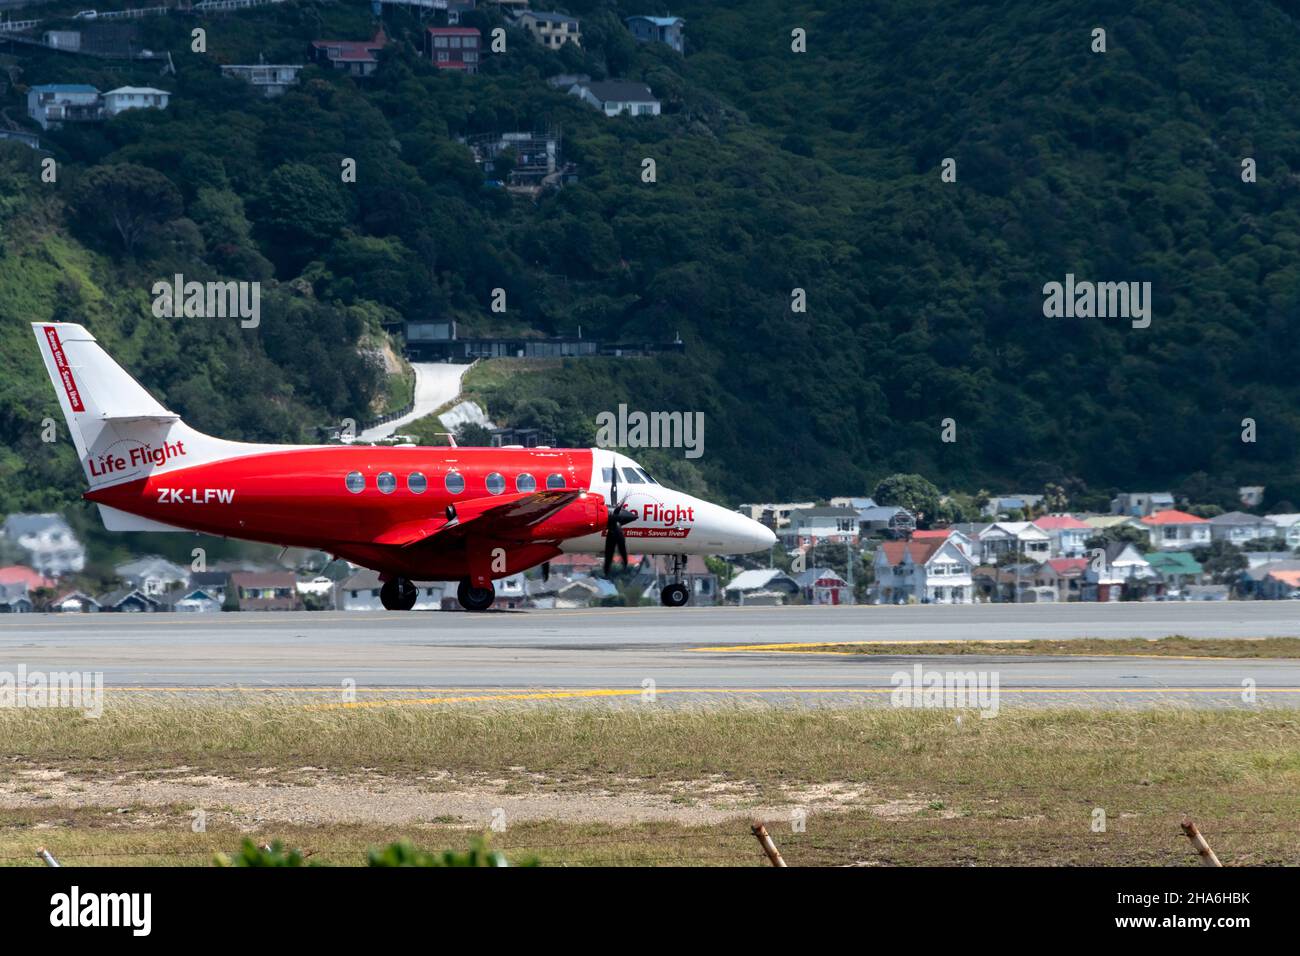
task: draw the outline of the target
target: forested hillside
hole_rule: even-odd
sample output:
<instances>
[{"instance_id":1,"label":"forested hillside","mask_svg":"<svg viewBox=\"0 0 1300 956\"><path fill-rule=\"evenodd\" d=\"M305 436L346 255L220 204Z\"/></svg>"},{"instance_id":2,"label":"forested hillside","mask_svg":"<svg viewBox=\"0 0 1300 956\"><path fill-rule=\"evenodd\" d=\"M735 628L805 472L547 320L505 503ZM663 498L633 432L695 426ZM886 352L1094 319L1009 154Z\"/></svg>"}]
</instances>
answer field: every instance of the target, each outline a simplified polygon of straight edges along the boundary
<instances>
[{"instance_id":1,"label":"forested hillside","mask_svg":"<svg viewBox=\"0 0 1300 956\"><path fill-rule=\"evenodd\" d=\"M208 21L177 15L140 22L150 47L173 51L176 74L20 49L21 75L3 105L21 117L24 87L47 82L156 85L174 91L170 107L42 135L61 165L57 184L40 183L34 152L0 143L0 510L53 505L80 492L70 449L40 443L39 419L57 412L26 322L52 317L82 320L192 424L230 437L305 440L317 425L382 408L387 384L371 348L401 318L452 316L467 333L492 324L616 340L683 338L685 354L660 358L579 360L509 380L488 399L499 422L551 425L563 442L590 442L597 411L630 408L705 412L705 456L673 467L680 480L729 500L861 493L891 471L922 472L943 488L1176 486L1194 475L1295 489L1300 445L1300 23L1282 2L1131 3L679 0L670 11L687 19L687 56L632 41L620 18L663 9L606 0L568 0L563 8L582 18L584 48L549 52L511 27L506 54L487 57L479 76L439 74L422 54L419 20L385 13L389 43L376 76L360 82L312 66L286 95L268 101L218 71L218 63L303 62L310 38L367 38L374 29L369 4L292 2ZM458 135L557 127L580 180L533 202L487 186ZM263 281L262 326L244 331L235 320L153 318L148 288L170 275ZM1070 274L1099 282L1150 281L1154 298L1149 329L1115 318L1045 319L1042 286ZM664 103L664 116L608 118L543 81L563 71L645 80ZM111 198L135 196L141 230L129 242L104 214ZM504 20L483 3L465 19L486 32ZM188 52L194 25L208 29L207 54ZM487 311L496 287L507 291L506 317ZM342 159L357 160L357 182L340 182ZM791 52L792 29L806 29L807 53ZM1242 443L1242 419L1257 421L1258 442ZM641 182L642 159L656 160L657 183ZM1258 182L1242 182L1242 159L1257 161ZM956 182L940 180L944 158L956 160ZM1106 53L1091 52L1097 26L1106 28ZM791 310L794 288L806 290L807 312ZM942 420L954 420L957 441L941 442Z\"/></svg>"}]
</instances>

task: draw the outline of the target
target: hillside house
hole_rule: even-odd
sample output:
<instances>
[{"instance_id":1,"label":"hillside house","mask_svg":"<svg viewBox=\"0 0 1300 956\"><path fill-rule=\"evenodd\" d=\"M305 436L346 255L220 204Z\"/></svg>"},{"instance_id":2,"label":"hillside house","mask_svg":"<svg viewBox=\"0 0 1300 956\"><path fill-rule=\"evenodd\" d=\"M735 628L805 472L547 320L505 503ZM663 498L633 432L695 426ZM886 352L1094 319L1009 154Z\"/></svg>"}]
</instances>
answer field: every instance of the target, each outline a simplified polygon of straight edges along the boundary
<instances>
[{"instance_id":1,"label":"hillside house","mask_svg":"<svg viewBox=\"0 0 1300 956\"><path fill-rule=\"evenodd\" d=\"M299 610L302 606L296 587L296 578L293 572L285 571L261 572L251 571L231 572L227 600L233 598L240 611L268 611Z\"/></svg>"},{"instance_id":2,"label":"hillside house","mask_svg":"<svg viewBox=\"0 0 1300 956\"><path fill-rule=\"evenodd\" d=\"M1082 587L1088 562L1088 558L1078 557L1057 557L1044 562L1033 571L1033 586L1051 588L1055 593L1057 602L1078 601L1082 599Z\"/></svg>"},{"instance_id":3,"label":"hillside house","mask_svg":"<svg viewBox=\"0 0 1300 956\"><path fill-rule=\"evenodd\" d=\"M637 15L626 17L626 22L631 33L640 42L657 42L665 44L680 54L684 54L684 29L685 21L682 17Z\"/></svg>"},{"instance_id":4,"label":"hillside house","mask_svg":"<svg viewBox=\"0 0 1300 956\"><path fill-rule=\"evenodd\" d=\"M1300 513L1270 514L1264 518L1272 527L1268 536L1275 536L1284 538L1287 548L1293 550L1300 546Z\"/></svg>"},{"instance_id":5,"label":"hillside house","mask_svg":"<svg viewBox=\"0 0 1300 956\"><path fill-rule=\"evenodd\" d=\"M92 86L83 84L48 84L30 87L27 96L27 114L44 129L58 129L66 122L94 122L104 119L103 106L98 89Z\"/></svg>"},{"instance_id":6,"label":"hillside house","mask_svg":"<svg viewBox=\"0 0 1300 956\"><path fill-rule=\"evenodd\" d=\"M123 86L104 93L102 99L104 114L110 118L131 109L166 109L169 103L170 92L150 87L139 87Z\"/></svg>"},{"instance_id":7,"label":"hillside house","mask_svg":"<svg viewBox=\"0 0 1300 956\"><path fill-rule=\"evenodd\" d=\"M876 598L880 604L929 603L972 603L974 596L972 577L974 561L952 541L947 539L931 539L919 541L885 541L875 550Z\"/></svg>"},{"instance_id":8,"label":"hillside house","mask_svg":"<svg viewBox=\"0 0 1300 956\"><path fill-rule=\"evenodd\" d=\"M290 87L297 84L299 80L299 74L303 68L303 64L260 64L221 65L222 76L239 79L250 84L263 96L269 98L281 95Z\"/></svg>"},{"instance_id":9,"label":"hillside house","mask_svg":"<svg viewBox=\"0 0 1300 956\"><path fill-rule=\"evenodd\" d=\"M372 75L379 65L379 52L387 45L388 39L381 25L370 41L326 40L316 40L311 43L310 55L314 62L342 71L354 77L363 78Z\"/></svg>"},{"instance_id":10,"label":"hillside house","mask_svg":"<svg viewBox=\"0 0 1300 956\"><path fill-rule=\"evenodd\" d=\"M791 512L788 526L777 532L779 539L786 548L802 548L824 543L837 544L856 544L859 536L857 512L852 508L815 507Z\"/></svg>"},{"instance_id":11,"label":"hillside house","mask_svg":"<svg viewBox=\"0 0 1300 956\"><path fill-rule=\"evenodd\" d=\"M764 503L741 504L736 510L753 520L758 521L773 530L779 530L789 525L791 514L797 510L813 508L817 505L814 501L806 502Z\"/></svg>"},{"instance_id":12,"label":"hillside house","mask_svg":"<svg viewBox=\"0 0 1300 956\"><path fill-rule=\"evenodd\" d=\"M160 601L170 610L180 613L221 613L223 601L214 594L202 588L181 588L159 596Z\"/></svg>"},{"instance_id":13,"label":"hillside house","mask_svg":"<svg viewBox=\"0 0 1300 956\"><path fill-rule=\"evenodd\" d=\"M1111 514L1142 518L1175 508L1175 500L1170 492L1144 492L1142 493L1122 493L1110 501Z\"/></svg>"},{"instance_id":14,"label":"hillside house","mask_svg":"<svg viewBox=\"0 0 1300 956\"><path fill-rule=\"evenodd\" d=\"M34 604L27 587L24 583L13 583L9 584L0 584L0 613L30 613L34 608Z\"/></svg>"},{"instance_id":15,"label":"hillside house","mask_svg":"<svg viewBox=\"0 0 1300 956\"><path fill-rule=\"evenodd\" d=\"M644 83L620 80L608 80L576 84L567 91L611 117L625 113L636 116L659 115L661 111L660 101L656 99L648 86Z\"/></svg>"},{"instance_id":16,"label":"hillside house","mask_svg":"<svg viewBox=\"0 0 1300 956\"><path fill-rule=\"evenodd\" d=\"M980 563L996 564L999 559L1012 555L1040 562L1047 560L1051 555L1051 535L1029 521L1012 522L1000 521L988 525L979 533L977 541L980 552Z\"/></svg>"},{"instance_id":17,"label":"hillside house","mask_svg":"<svg viewBox=\"0 0 1300 956\"><path fill-rule=\"evenodd\" d=\"M1149 533L1152 546L1159 550L1180 550L1209 545L1211 541L1211 526L1208 520L1174 509L1166 509L1149 515L1140 519L1142 525Z\"/></svg>"},{"instance_id":18,"label":"hillside house","mask_svg":"<svg viewBox=\"0 0 1300 956\"><path fill-rule=\"evenodd\" d=\"M525 10L517 16L515 23L530 33L537 41L550 50L558 50L569 42L581 47L581 27L578 19L561 13Z\"/></svg>"},{"instance_id":19,"label":"hillside house","mask_svg":"<svg viewBox=\"0 0 1300 956\"><path fill-rule=\"evenodd\" d=\"M132 613L154 613L167 609L160 599L146 594L135 588L122 588L98 596L96 600L102 612Z\"/></svg>"},{"instance_id":20,"label":"hillside house","mask_svg":"<svg viewBox=\"0 0 1300 956\"><path fill-rule=\"evenodd\" d=\"M986 516L995 519L1012 511L1017 511L1024 515L1036 508L1042 501L1044 496L1040 494L1017 494L1013 493L989 498L982 507L981 513Z\"/></svg>"},{"instance_id":21,"label":"hillside house","mask_svg":"<svg viewBox=\"0 0 1300 956\"><path fill-rule=\"evenodd\" d=\"M1081 557L1085 551L1085 542L1095 534L1094 530L1084 522L1069 514L1046 515L1035 520L1032 524L1049 535L1050 543L1049 551L1053 557Z\"/></svg>"},{"instance_id":22,"label":"hillside house","mask_svg":"<svg viewBox=\"0 0 1300 956\"><path fill-rule=\"evenodd\" d=\"M1249 514L1239 511L1234 511L1208 518L1210 533L1212 541L1224 541L1238 547L1259 539L1273 537L1276 533L1276 526L1263 517Z\"/></svg>"},{"instance_id":23,"label":"hillside house","mask_svg":"<svg viewBox=\"0 0 1300 956\"><path fill-rule=\"evenodd\" d=\"M474 74L478 72L482 51L482 36L478 29L470 27L450 26L446 27L430 27L427 31L428 50L432 61L437 68Z\"/></svg>"},{"instance_id":24,"label":"hillside house","mask_svg":"<svg viewBox=\"0 0 1300 956\"><path fill-rule=\"evenodd\" d=\"M1153 587L1158 593L1164 591L1158 575L1133 544L1115 542L1107 546L1100 560L1087 559L1081 593L1082 600L1101 602L1119 601L1127 591L1128 596L1139 596Z\"/></svg>"},{"instance_id":25,"label":"hillside house","mask_svg":"<svg viewBox=\"0 0 1300 956\"><path fill-rule=\"evenodd\" d=\"M5 539L26 552L29 565L42 575L56 577L84 570L86 557L85 548L62 516L54 513L16 514L7 516L0 531Z\"/></svg>"},{"instance_id":26,"label":"hillside house","mask_svg":"<svg viewBox=\"0 0 1300 956\"><path fill-rule=\"evenodd\" d=\"M560 134L545 131L537 132L513 131L477 135L467 139L466 143L486 179L504 181L507 186L516 187L538 186L563 170Z\"/></svg>"}]
</instances>

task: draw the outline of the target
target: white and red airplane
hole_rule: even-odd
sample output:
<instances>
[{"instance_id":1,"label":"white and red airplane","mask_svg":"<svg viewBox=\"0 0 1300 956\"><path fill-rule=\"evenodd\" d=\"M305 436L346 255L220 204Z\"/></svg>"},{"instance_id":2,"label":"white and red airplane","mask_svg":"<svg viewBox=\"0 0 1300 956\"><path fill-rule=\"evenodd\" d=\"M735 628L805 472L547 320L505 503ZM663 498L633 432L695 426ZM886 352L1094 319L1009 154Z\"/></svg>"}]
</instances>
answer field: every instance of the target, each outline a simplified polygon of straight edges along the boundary
<instances>
[{"instance_id":1,"label":"white and red airplane","mask_svg":"<svg viewBox=\"0 0 1300 956\"><path fill-rule=\"evenodd\" d=\"M492 581L540 565L565 552L604 554L606 574L616 553L627 563L626 539L635 538L638 552L673 556L674 580L660 594L664 606L684 606L691 595L680 579L687 554L744 554L771 548L776 538L769 528L742 515L663 486L632 459L606 449L514 448L254 444L217 439L193 430L163 406L109 356L84 327L69 323L33 323L33 329L91 489L83 497L97 504L106 528L115 531L187 531L322 550L380 573L385 608L409 611L417 596L415 581L458 580L458 601L467 610L486 610L496 597Z\"/></svg>"}]
</instances>

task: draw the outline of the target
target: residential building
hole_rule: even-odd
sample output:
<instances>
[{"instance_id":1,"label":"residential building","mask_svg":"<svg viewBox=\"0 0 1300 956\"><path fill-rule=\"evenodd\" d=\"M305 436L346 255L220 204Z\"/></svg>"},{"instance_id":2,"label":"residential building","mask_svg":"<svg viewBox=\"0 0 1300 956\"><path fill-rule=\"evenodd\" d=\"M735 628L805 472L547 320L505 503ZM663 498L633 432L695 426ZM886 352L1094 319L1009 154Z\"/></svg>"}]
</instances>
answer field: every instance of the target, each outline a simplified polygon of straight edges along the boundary
<instances>
[{"instance_id":1,"label":"residential building","mask_svg":"<svg viewBox=\"0 0 1300 956\"><path fill-rule=\"evenodd\" d=\"M609 580L588 575L579 575L572 578L561 575L552 575L548 582L530 581L528 587L529 605L541 609L571 609L595 606L605 599L617 596L617 587Z\"/></svg>"},{"instance_id":2,"label":"residential building","mask_svg":"<svg viewBox=\"0 0 1300 956\"><path fill-rule=\"evenodd\" d=\"M501 579L497 579L494 583L495 594L494 607L505 609L519 609L525 606L528 595L528 581L524 574L520 572Z\"/></svg>"},{"instance_id":3,"label":"residential building","mask_svg":"<svg viewBox=\"0 0 1300 956\"><path fill-rule=\"evenodd\" d=\"M1263 502L1266 486L1239 486L1238 491L1239 499L1244 507L1256 508L1260 506Z\"/></svg>"},{"instance_id":4,"label":"residential building","mask_svg":"<svg viewBox=\"0 0 1300 956\"><path fill-rule=\"evenodd\" d=\"M805 502L768 503L758 504L743 504L737 510L753 520L759 521L775 531L787 527L792 513L797 510L804 510L814 508L817 503L810 501Z\"/></svg>"},{"instance_id":5,"label":"residential building","mask_svg":"<svg viewBox=\"0 0 1300 956\"><path fill-rule=\"evenodd\" d=\"M79 590L74 590L60 595L53 599L48 606L47 610L59 613L92 613L101 611L100 603L93 597Z\"/></svg>"},{"instance_id":6,"label":"residential building","mask_svg":"<svg viewBox=\"0 0 1300 956\"><path fill-rule=\"evenodd\" d=\"M29 592L43 588L53 588L56 583L54 579L41 574L33 569L22 565L9 565L0 568L0 585L23 584Z\"/></svg>"},{"instance_id":7,"label":"residential building","mask_svg":"<svg viewBox=\"0 0 1300 956\"><path fill-rule=\"evenodd\" d=\"M1119 601L1123 597L1138 597L1152 589L1158 593L1164 590L1159 577L1136 547L1130 543L1113 542L1105 548L1099 560L1087 559L1081 589L1081 600L1103 602Z\"/></svg>"},{"instance_id":8,"label":"residential building","mask_svg":"<svg viewBox=\"0 0 1300 956\"><path fill-rule=\"evenodd\" d=\"M298 83L303 64L260 64L222 65L221 69L223 76L239 79L250 84L265 97L269 98L281 95L290 87Z\"/></svg>"},{"instance_id":9,"label":"residential building","mask_svg":"<svg viewBox=\"0 0 1300 956\"><path fill-rule=\"evenodd\" d=\"M200 589L216 598L223 607L226 603L229 585L230 571L211 571L193 572L190 576L189 587Z\"/></svg>"},{"instance_id":10,"label":"residential building","mask_svg":"<svg viewBox=\"0 0 1300 956\"><path fill-rule=\"evenodd\" d=\"M745 570L737 575L724 587L725 596L743 605L777 605L786 603L788 598L799 593L799 585L793 578L778 569Z\"/></svg>"},{"instance_id":11,"label":"residential building","mask_svg":"<svg viewBox=\"0 0 1300 956\"><path fill-rule=\"evenodd\" d=\"M926 603L972 603L974 598L972 574L975 562L950 539L930 539L919 541L885 541L875 550L876 600L883 604Z\"/></svg>"},{"instance_id":12,"label":"residential building","mask_svg":"<svg viewBox=\"0 0 1300 956\"><path fill-rule=\"evenodd\" d=\"M1188 586L1200 584L1204 574L1204 569L1188 551L1157 551L1146 555L1145 559L1164 585L1164 593L1166 597L1180 596Z\"/></svg>"},{"instance_id":13,"label":"residential building","mask_svg":"<svg viewBox=\"0 0 1300 956\"><path fill-rule=\"evenodd\" d=\"M27 114L44 129L59 129L65 122L79 122L98 121L104 118L103 106L98 88L83 84L48 84L30 87L27 96Z\"/></svg>"},{"instance_id":14,"label":"residential building","mask_svg":"<svg viewBox=\"0 0 1300 956\"><path fill-rule=\"evenodd\" d=\"M174 612L183 613L221 613L223 606L223 601L214 594L202 588L181 588L159 596L160 600Z\"/></svg>"},{"instance_id":15,"label":"residential building","mask_svg":"<svg viewBox=\"0 0 1300 956\"><path fill-rule=\"evenodd\" d=\"M434 65L441 69L453 70L471 74L478 72L482 51L482 39L480 31L476 28L457 26L431 27L427 30L429 52Z\"/></svg>"},{"instance_id":16,"label":"residential building","mask_svg":"<svg viewBox=\"0 0 1300 956\"><path fill-rule=\"evenodd\" d=\"M849 508L815 507L791 512L788 526L777 532L779 539L786 548L802 548L824 543L839 544L857 544L859 534L856 510Z\"/></svg>"},{"instance_id":17,"label":"residential building","mask_svg":"<svg viewBox=\"0 0 1300 956\"><path fill-rule=\"evenodd\" d=\"M1000 521L989 524L979 534L980 563L996 564L1000 558L1010 555L1042 562L1051 557L1051 535L1029 521L1012 522Z\"/></svg>"},{"instance_id":18,"label":"residential building","mask_svg":"<svg viewBox=\"0 0 1300 956\"><path fill-rule=\"evenodd\" d=\"M345 611L384 611L380 596L382 585L377 572L369 569L361 568L337 585L336 596L336 607ZM455 585L447 592L447 582L414 582L417 588L417 597L413 610L441 610L445 593L455 594Z\"/></svg>"},{"instance_id":19,"label":"residential building","mask_svg":"<svg viewBox=\"0 0 1300 956\"><path fill-rule=\"evenodd\" d=\"M1069 514L1044 515L1031 523L1050 536L1050 553L1056 557L1080 557L1086 552L1085 542L1096 533L1089 525Z\"/></svg>"},{"instance_id":20,"label":"residential building","mask_svg":"<svg viewBox=\"0 0 1300 956\"><path fill-rule=\"evenodd\" d=\"M564 171L560 134L550 131L513 131L478 135L467 138L466 142L486 179L503 181L508 187L540 186ZM455 330L450 326L443 337L454 337Z\"/></svg>"},{"instance_id":21,"label":"residential building","mask_svg":"<svg viewBox=\"0 0 1300 956\"><path fill-rule=\"evenodd\" d=\"M516 23L528 31L541 44L551 50L557 50L569 42L577 46L581 46L581 32L579 19L561 13L525 10L516 17Z\"/></svg>"},{"instance_id":22,"label":"residential building","mask_svg":"<svg viewBox=\"0 0 1300 956\"><path fill-rule=\"evenodd\" d=\"M626 18L629 30L639 42L659 42L667 45L678 53L684 53L684 18L669 16L651 16L637 15Z\"/></svg>"},{"instance_id":23,"label":"residential building","mask_svg":"<svg viewBox=\"0 0 1300 956\"><path fill-rule=\"evenodd\" d=\"M1300 598L1300 568L1275 568L1269 570L1259 586L1258 597L1267 600L1280 600Z\"/></svg>"},{"instance_id":24,"label":"residential building","mask_svg":"<svg viewBox=\"0 0 1300 956\"><path fill-rule=\"evenodd\" d=\"M981 509L983 514L994 519L1013 511L1018 511L1025 515L1037 507L1043 500L1044 496L1040 494L1008 494L989 498Z\"/></svg>"},{"instance_id":25,"label":"residential building","mask_svg":"<svg viewBox=\"0 0 1300 956\"><path fill-rule=\"evenodd\" d=\"M1170 492L1143 492L1141 493L1123 493L1110 501L1111 514L1142 518L1175 508L1175 500Z\"/></svg>"},{"instance_id":26,"label":"residential building","mask_svg":"<svg viewBox=\"0 0 1300 956\"><path fill-rule=\"evenodd\" d=\"M644 83L621 80L608 80L576 84L567 91L612 117L624 113L636 116L659 115L661 111L660 101L654 97L649 87Z\"/></svg>"},{"instance_id":27,"label":"residential building","mask_svg":"<svg viewBox=\"0 0 1300 956\"><path fill-rule=\"evenodd\" d=\"M1209 545L1211 541L1211 526L1208 520L1174 509L1165 509L1141 518L1142 525L1148 530L1153 548L1161 550L1178 550Z\"/></svg>"},{"instance_id":28,"label":"residential building","mask_svg":"<svg viewBox=\"0 0 1300 956\"><path fill-rule=\"evenodd\" d=\"M1212 541L1224 541L1239 547L1249 542L1262 538L1272 538L1276 532L1276 526L1263 517L1249 514L1239 511L1234 511L1208 518Z\"/></svg>"},{"instance_id":29,"label":"residential building","mask_svg":"<svg viewBox=\"0 0 1300 956\"><path fill-rule=\"evenodd\" d=\"M701 555L689 555L679 578L687 587L690 593L690 603L696 606L717 604L720 599L717 575L712 572ZM658 604L659 592L673 580L671 556L647 555L640 559L638 570L638 583L643 583L644 596Z\"/></svg>"},{"instance_id":30,"label":"residential building","mask_svg":"<svg viewBox=\"0 0 1300 956\"><path fill-rule=\"evenodd\" d=\"M1300 559L1289 556L1284 559L1270 561L1253 565L1243 572L1235 584L1235 589L1242 598L1275 599L1289 597L1287 582L1292 574L1300 572Z\"/></svg>"},{"instance_id":31,"label":"residential building","mask_svg":"<svg viewBox=\"0 0 1300 956\"><path fill-rule=\"evenodd\" d=\"M907 509L897 506L874 505L857 510L857 518L860 536L888 531L895 517Z\"/></svg>"},{"instance_id":32,"label":"residential building","mask_svg":"<svg viewBox=\"0 0 1300 956\"><path fill-rule=\"evenodd\" d=\"M52 513L36 514L15 514L7 516L0 530L5 539L24 550L28 556L28 564L42 575L56 577L84 570L86 556L84 547L61 515Z\"/></svg>"},{"instance_id":33,"label":"residential building","mask_svg":"<svg viewBox=\"0 0 1300 956\"><path fill-rule=\"evenodd\" d=\"M115 573L128 587L141 589L146 595L157 596L169 591L173 585L185 586L189 580L189 572L183 567L169 560L156 556L150 556L125 563L115 567Z\"/></svg>"},{"instance_id":34,"label":"residential building","mask_svg":"<svg viewBox=\"0 0 1300 956\"><path fill-rule=\"evenodd\" d=\"M105 116L110 118L132 109L166 109L169 103L170 92L156 88L123 86L104 93L102 99Z\"/></svg>"},{"instance_id":35,"label":"residential building","mask_svg":"<svg viewBox=\"0 0 1300 956\"><path fill-rule=\"evenodd\" d=\"M834 507L847 507L859 510L875 507L876 503L871 497L838 496L830 499L828 503Z\"/></svg>"},{"instance_id":36,"label":"residential building","mask_svg":"<svg viewBox=\"0 0 1300 956\"><path fill-rule=\"evenodd\" d=\"M134 588L122 588L100 595L96 599L101 611L125 613L153 613L167 609L159 598L144 594L141 590Z\"/></svg>"},{"instance_id":37,"label":"residential building","mask_svg":"<svg viewBox=\"0 0 1300 956\"><path fill-rule=\"evenodd\" d=\"M276 611L301 609L302 603L296 589L296 578L293 572L287 571L258 572L253 570L230 573L228 601L232 596L240 611Z\"/></svg>"},{"instance_id":38,"label":"residential building","mask_svg":"<svg viewBox=\"0 0 1300 956\"><path fill-rule=\"evenodd\" d=\"M475 0L449 0L446 13L448 24L452 26L460 25L462 19L462 15L467 12L472 11L476 8L476 4ZM527 0L524 0L524 5L526 6Z\"/></svg>"},{"instance_id":39,"label":"residential building","mask_svg":"<svg viewBox=\"0 0 1300 956\"><path fill-rule=\"evenodd\" d=\"M384 29L380 27L370 41L322 40L312 41L310 53L314 61L345 72L356 77L369 77L378 67L380 51L386 46L388 41Z\"/></svg>"},{"instance_id":40,"label":"residential building","mask_svg":"<svg viewBox=\"0 0 1300 956\"><path fill-rule=\"evenodd\" d=\"M979 559L979 549L974 540L965 532L955 527L949 527L941 529L918 530L911 533L910 540L915 541L942 540L950 540L974 561ZM988 525L981 525L981 530Z\"/></svg>"},{"instance_id":41,"label":"residential building","mask_svg":"<svg viewBox=\"0 0 1300 956\"><path fill-rule=\"evenodd\" d=\"M1286 546L1290 549L1300 548L1300 513L1286 513L1265 516L1265 520L1272 526L1269 536L1282 537L1286 542Z\"/></svg>"},{"instance_id":42,"label":"residential building","mask_svg":"<svg viewBox=\"0 0 1300 956\"><path fill-rule=\"evenodd\" d=\"M17 582L8 584L0 583L0 613L30 613L35 607L25 583Z\"/></svg>"},{"instance_id":43,"label":"residential building","mask_svg":"<svg viewBox=\"0 0 1300 956\"><path fill-rule=\"evenodd\" d=\"M853 587L831 567L821 567L807 570L793 577L799 587L801 595L806 603L814 605L850 605L855 603Z\"/></svg>"},{"instance_id":44,"label":"residential building","mask_svg":"<svg viewBox=\"0 0 1300 956\"><path fill-rule=\"evenodd\" d=\"M1082 589L1088 562L1088 558L1078 557L1056 557L1038 565L1033 574L1034 587L1046 587L1054 590L1057 602L1078 601L1082 599Z\"/></svg>"}]
</instances>

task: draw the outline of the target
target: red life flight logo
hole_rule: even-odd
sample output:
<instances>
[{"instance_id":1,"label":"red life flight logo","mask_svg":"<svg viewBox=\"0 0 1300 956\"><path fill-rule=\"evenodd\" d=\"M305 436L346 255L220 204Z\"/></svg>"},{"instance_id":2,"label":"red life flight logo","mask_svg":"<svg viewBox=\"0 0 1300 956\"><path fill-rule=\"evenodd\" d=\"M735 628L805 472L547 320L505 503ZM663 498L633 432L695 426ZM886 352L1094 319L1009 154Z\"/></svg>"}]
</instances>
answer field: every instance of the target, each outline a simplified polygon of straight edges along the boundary
<instances>
[{"instance_id":1,"label":"red life flight logo","mask_svg":"<svg viewBox=\"0 0 1300 956\"><path fill-rule=\"evenodd\" d=\"M62 383L69 400L72 411L77 412L85 411L76 383L66 359L56 328L52 327L45 327L44 331Z\"/></svg>"}]
</instances>

